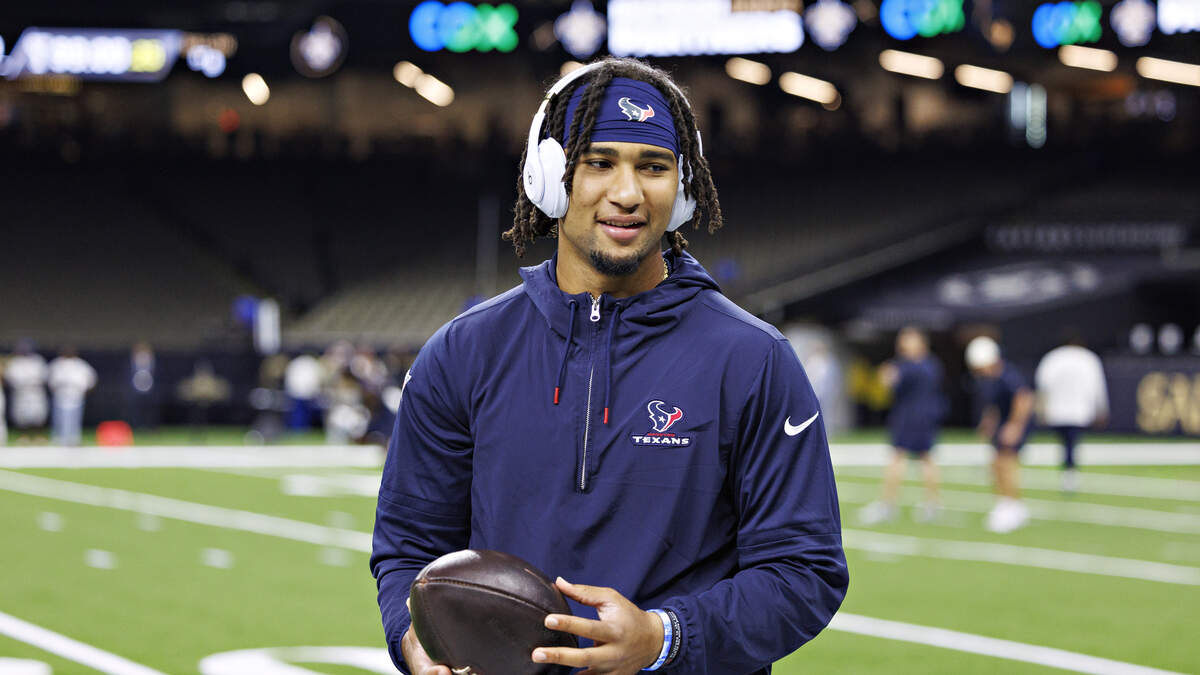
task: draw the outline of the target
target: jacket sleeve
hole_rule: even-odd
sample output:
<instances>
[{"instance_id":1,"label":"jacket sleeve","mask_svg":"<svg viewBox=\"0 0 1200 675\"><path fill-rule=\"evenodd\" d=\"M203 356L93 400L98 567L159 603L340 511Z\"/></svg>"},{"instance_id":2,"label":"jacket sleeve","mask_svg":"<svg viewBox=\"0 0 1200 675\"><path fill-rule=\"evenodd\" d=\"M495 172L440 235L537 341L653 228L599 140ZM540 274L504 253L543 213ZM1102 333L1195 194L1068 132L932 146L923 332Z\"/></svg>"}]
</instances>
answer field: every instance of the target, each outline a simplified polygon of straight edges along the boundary
<instances>
[{"instance_id":1,"label":"jacket sleeve","mask_svg":"<svg viewBox=\"0 0 1200 675\"><path fill-rule=\"evenodd\" d=\"M442 328L421 351L406 377L394 431L390 441L379 492L370 566L377 583L379 603L388 650L394 662L404 672L409 672L400 652L400 641L411 622L406 603L412 581L424 566L441 555L468 547L470 527L470 490L473 447L463 387L455 383L463 380L461 374L447 371L446 328Z\"/></svg>"},{"instance_id":2,"label":"jacket sleeve","mask_svg":"<svg viewBox=\"0 0 1200 675\"><path fill-rule=\"evenodd\" d=\"M846 594L849 579L842 544L839 508L823 420L814 392L789 342L777 338L745 398L736 430L734 450L730 458L730 480L738 521L736 537L738 572L703 593L671 599L663 604L679 616L683 637L680 654L666 672L719 675L752 673L791 653L820 632L830 621Z\"/></svg>"}]
</instances>

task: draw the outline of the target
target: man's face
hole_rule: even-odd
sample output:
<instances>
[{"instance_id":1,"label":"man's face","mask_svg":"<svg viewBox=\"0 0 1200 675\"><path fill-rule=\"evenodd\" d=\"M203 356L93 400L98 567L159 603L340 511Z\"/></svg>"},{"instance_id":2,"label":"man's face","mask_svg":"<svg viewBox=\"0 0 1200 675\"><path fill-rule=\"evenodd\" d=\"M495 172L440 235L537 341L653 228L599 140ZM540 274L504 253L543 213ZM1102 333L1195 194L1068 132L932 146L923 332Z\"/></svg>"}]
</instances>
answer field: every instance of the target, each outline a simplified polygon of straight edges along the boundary
<instances>
[{"instance_id":1,"label":"man's face","mask_svg":"<svg viewBox=\"0 0 1200 675\"><path fill-rule=\"evenodd\" d=\"M605 276L624 276L633 274L647 257L657 254L671 214L679 180L676 158L671 151L657 146L626 142L602 142L593 144L583 152L575 169L569 207L559 226L559 254L574 263L586 263Z\"/></svg>"}]
</instances>

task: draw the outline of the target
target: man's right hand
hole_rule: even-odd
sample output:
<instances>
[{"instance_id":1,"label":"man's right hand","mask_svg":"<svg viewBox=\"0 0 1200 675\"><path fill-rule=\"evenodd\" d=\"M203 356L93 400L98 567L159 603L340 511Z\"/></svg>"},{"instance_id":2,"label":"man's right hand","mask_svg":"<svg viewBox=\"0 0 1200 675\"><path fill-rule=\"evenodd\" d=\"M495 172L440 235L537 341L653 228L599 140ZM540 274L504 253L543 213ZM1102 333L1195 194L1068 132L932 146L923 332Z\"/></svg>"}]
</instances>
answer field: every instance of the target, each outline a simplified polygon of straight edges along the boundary
<instances>
[{"instance_id":1,"label":"man's right hand","mask_svg":"<svg viewBox=\"0 0 1200 675\"><path fill-rule=\"evenodd\" d=\"M435 664L422 647L410 626L404 635L401 642L401 648L404 659L413 675L453 675L448 666Z\"/></svg>"}]
</instances>

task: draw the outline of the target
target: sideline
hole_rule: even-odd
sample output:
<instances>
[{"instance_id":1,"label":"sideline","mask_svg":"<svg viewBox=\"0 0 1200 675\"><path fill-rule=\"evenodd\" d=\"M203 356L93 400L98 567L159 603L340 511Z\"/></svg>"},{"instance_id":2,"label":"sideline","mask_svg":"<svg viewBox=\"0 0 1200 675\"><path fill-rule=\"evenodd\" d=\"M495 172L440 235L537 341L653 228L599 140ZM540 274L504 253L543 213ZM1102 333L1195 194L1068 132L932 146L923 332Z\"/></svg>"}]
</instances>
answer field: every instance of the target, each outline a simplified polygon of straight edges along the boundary
<instances>
[{"instance_id":1,"label":"sideline","mask_svg":"<svg viewBox=\"0 0 1200 675\"><path fill-rule=\"evenodd\" d=\"M364 552L371 551L372 533L331 527L286 518L110 488L106 488L0 470L0 490L89 505L119 509L212 526ZM1188 585L1200 585L1200 568L1163 563L995 543L932 539L848 529L843 529L845 547L882 553L999 563Z\"/></svg>"},{"instance_id":2,"label":"sideline","mask_svg":"<svg viewBox=\"0 0 1200 675\"><path fill-rule=\"evenodd\" d=\"M1166 563L998 543L925 538L843 528L843 545L847 548L885 554L1004 564L1176 584L1200 586L1200 568Z\"/></svg>"},{"instance_id":3,"label":"sideline","mask_svg":"<svg viewBox=\"0 0 1200 675\"><path fill-rule=\"evenodd\" d=\"M0 447L0 468L176 468L357 467L380 468L385 454L380 446L336 445L311 445L307 446L141 446L121 448L40 446ZM1200 443L1146 443L1082 443L1078 450L1080 464L1114 466L1143 465L1200 465ZM830 443L831 458L835 467L883 467L890 461L892 448L885 443ZM948 443L935 446L935 459L941 466L984 466L991 463L994 453L990 445L979 443ZM1030 443L1021 453L1022 465L1058 467L1061 463L1061 447L1053 443Z\"/></svg>"},{"instance_id":4,"label":"sideline","mask_svg":"<svg viewBox=\"0 0 1200 675\"><path fill-rule=\"evenodd\" d=\"M1090 494L1184 501L1200 501L1200 481L1171 478L1151 477L1089 472L1085 466L1079 475L1080 484L1073 492L1077 494ZM1061 475L1059 471L1040 468L1028 468L1021 473L1021 485L1023 490L1062 492ZM991 478L980 473L978 468L951 467L943 469L941 483L989 487L993 485ZM838 478L846 477L868 479L878 482L883 476L877 469L858 466L841 466L837 472ZM916 482L915 478L909 479L906 475L906 482Z\"/></svg>"},{"instance_id":5,"label":"sideline","mask_svg":"<svg viewBox=\"0 0 1200 675\"><path fill-rule=\"evenodd\" d=\"M1080 466L1097 465L1113 466L1136 465L1172 466L1177 465L1200 465L1200 443L1181 442L1175 443L1083 443L1076 449ZM853 444L831 444L830 449L834 467L849 466L883 466L890 462L893 451L890 445L883 443ZM995 452L988 443L946 443L935 446L934 459L941 466L963 466L990 465ZM1021 464L1027 466L1060 466L1062 461L1062 446L1054 443L1029 443L1021 450Z\"/></svg>"},{"instance_id":6,"label":"sideline","mask_svg":"<svg viewBox=\"0 0 1200 675\"><path fill-rule=\"evenodd\" d=\"M16 469L49 468L81 469L86 468L257 468L280 467L296 468L313 467L382 467L384 454L382 447L354 445L312 445L308 446L144 446L117 448L40 446L0 447L0 468Z\"/></svg>"},{"instance_id":7,"label":"sideline","mask_svg":"<svg viewBox=\"0 0 1200 675\"><path fill-rule=\"evenodd\" d=\"M0 611L0 633L43 650L110 675L166 675L166 674L41 627L27 622Z\"/></svg>"},{"instance_id":8,"label":"sideline","mask_svg":"<svg viewBox=\"0 0 1200 675\"><path fill-rule=\"evenodd\" d=\"M887 639L914 643L998 658L1035 664L1091 675L1185 675L1181 673L1107 659L1069 651L956 631L838 612L829 625L829 629Z\"/></svg>"},{"instance_id":9,"label":"sideline","mask_svg":"<svg viewBox=\"0 0 1200 675\"><path fill-rule=\"evenodd\" d=\"M1174 533L1200 534L1200 514L1167 511L1084 502L1048 500L1024 497L1022 501L1029 507L1031 518L1036 520L1079 523ZM944 507L950 510L979 513L986 513L994 506L995 496L989 493L941 489L939 493ZM838 486L839 497L850 503L866 503L880 498L878 484L865 484L861 482L841 481ZM910 485L901 490L901 498L916 504L923 488Z\"/></svg>"}]
</instances>

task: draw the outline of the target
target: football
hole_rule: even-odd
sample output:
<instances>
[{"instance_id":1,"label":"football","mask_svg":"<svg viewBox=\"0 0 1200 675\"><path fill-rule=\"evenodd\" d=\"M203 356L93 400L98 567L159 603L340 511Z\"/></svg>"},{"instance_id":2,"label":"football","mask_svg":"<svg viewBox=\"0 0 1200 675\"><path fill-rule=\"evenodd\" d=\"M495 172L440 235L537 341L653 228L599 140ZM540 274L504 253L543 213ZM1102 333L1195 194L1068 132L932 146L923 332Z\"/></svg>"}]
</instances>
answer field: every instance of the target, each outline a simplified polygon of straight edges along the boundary
<instances>
[{"instance_id":1,"label":"football","mask_svg":"<svg viewBox=\"0 0 1200 675\"><path fill-rule=\"evenodd\" d=\"M544 619L549 614L571 614L567 602L549 578L526 561L505 553L486 550L464 550L445 555L433 561L422 570L412 584L409 601L413 629L421 645L434 661L450 666L456 673L475 675L555 675L569 673L572 668L551 664L534 663L530 657L536 647L579 646L574 635L545 628Z\"/></svg>"}]
</instances>

